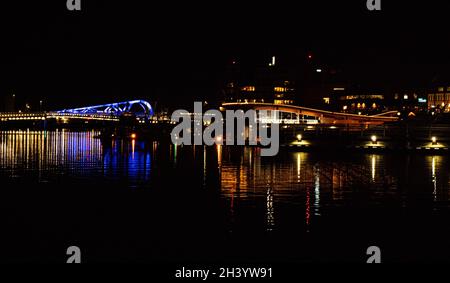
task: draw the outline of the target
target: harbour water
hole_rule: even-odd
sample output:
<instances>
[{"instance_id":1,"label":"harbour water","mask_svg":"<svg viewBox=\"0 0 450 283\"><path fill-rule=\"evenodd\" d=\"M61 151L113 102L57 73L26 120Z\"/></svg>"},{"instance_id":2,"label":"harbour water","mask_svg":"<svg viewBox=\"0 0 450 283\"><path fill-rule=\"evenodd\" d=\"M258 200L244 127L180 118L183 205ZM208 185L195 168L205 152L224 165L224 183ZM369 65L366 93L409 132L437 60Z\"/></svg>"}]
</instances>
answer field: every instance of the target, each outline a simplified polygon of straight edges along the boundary
<instances>
[{"instance_id":1,"label":"harbour water","mask_svg":"<svg viewBox=\"0 0 450 283\"><path fill-rule=\"evenodd\" d=\"M65 262L65 248L79 245L87 262L269 262L366 262L368 246L379 246L383 252L383 260L389 262L428 261L450 261L448 218L450 210L450 161L448 156L404 152L384 154L325 152L304 152L282 149L277 157L261 157L259 148L241 147L183 147L139 140L117 140L103 144L96 132L74 132L61 130L53 132L14 131L0 132L0 219L2 224L1 261L34 261Z\"/></svg>"}]
</instances>

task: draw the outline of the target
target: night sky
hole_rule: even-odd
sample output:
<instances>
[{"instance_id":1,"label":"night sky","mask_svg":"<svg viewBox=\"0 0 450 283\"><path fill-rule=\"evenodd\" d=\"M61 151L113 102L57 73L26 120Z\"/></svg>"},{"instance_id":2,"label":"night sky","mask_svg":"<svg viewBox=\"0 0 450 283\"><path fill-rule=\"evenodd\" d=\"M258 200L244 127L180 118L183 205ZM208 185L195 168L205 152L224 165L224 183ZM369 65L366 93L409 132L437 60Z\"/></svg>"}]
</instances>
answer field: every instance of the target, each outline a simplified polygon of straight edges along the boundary
<instances>
[{"instance_id":1,"label":"night sky","mask_svg":"<svg viewBox=\"0 0 450 283\"><path fill-rule=\"evenodd\" d=\"M180 106L192 103L192 99L215 99L222 82L225 66L234 60L255 66L269 62L271 55L277 55L281 63L295 67L304 65L307 53L313 53L317 61L324 66L332 66L344 72L347 80L374 88L402 88L425 87L441 81L450 82L450 18L450 4L432 4L428 1L382 1L383 12L368 12L365 1L313 1L313 5L302 1L278 1L266 4L258 2L242 5L242 1L174 2L139 4L128 1L103 1L83 0L83 12L66 11L66 1L10 1L19 3L1 6L0 96L16 93L17 97L37 101L44 98L49 108L61 108L136 98L144 98L161 105Z\"/></svg>"}]
</instances>

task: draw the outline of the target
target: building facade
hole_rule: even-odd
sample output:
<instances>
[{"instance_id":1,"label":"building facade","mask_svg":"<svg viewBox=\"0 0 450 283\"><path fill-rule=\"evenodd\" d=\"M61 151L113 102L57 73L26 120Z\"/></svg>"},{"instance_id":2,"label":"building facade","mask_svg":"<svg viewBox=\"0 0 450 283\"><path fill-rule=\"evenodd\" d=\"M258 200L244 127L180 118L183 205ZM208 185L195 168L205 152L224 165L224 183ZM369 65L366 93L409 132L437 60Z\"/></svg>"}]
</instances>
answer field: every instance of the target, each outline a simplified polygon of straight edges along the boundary
<instances>
[{"instance_id":1,"label":"building facade","mask_svg":"<svg viewBox=\"0 0 450 283\"><path fill-rule=\"evenodd\" d=\"M440 86L429 91L427 100L428 109L438 109L443 111L444 112L450 112L450 86Z\"/></svg>"},{"instance_id":2,"label":"building facade","mask_svg":"<svg viewBox=\"0 0 450 283\"><path fill-rule=\"evenodd\" d=\"M223 101L227 102L250 103L269 103L283 105L293 105L296 101L296 89L294 80L287 71L277 64L276 58L274 56L268 65L261 65L255 68L251 68L247 69L235 61L229 66L226 77L226 82L224 90L224 96Z\"/></svg>"}]
</instances>

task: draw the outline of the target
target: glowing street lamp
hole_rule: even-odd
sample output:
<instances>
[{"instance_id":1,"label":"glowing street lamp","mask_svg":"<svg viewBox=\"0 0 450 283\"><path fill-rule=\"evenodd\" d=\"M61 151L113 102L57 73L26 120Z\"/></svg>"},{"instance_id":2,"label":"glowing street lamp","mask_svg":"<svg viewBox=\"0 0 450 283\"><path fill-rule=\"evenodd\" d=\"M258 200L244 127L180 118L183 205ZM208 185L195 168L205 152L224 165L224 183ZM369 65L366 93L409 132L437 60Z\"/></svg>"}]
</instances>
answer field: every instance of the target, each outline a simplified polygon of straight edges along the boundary
<instances>
[{"instance_id":1,"label":"glowing street lamp","mask_svg":"<svg viewBox=\"0 0 450 283\"><path fill-rule=\"evenodd\" d=\"M377 137L378 136L374 135L372 137L371 135L371 140L373 144L377 144Z\"/></svg>"},{"instance_id":2,"label":"glowing street lamp","mask_svg":"<svg viewBox=\"0 0 450 283\"><path fill-rule=\"evenodd\" d=\"M136 139L137 136L134 132L132 135L131 133L131 138L134 139Z\"/></svg>"},{"instance_id":3,"label":"glowing street lamp","mask_svg":"<svg viewBox=\"0 0 450 283\"><path fill-rule=\"evenodd\" d=\"M303 135L299 134L297 135L297 139L300 143L301 142L303 137L301 136Z\"/></svg>"},{"instance_id":4,"label":"glowing street lamp","mask_svg":"<svg viewBox=\"0 0 450 283\"><path fill-rule=\"evenodd\" d=\"M432 143L433 145L437 145L437 137L433 136L432 139Z\"/></svg>"}]
</instances>

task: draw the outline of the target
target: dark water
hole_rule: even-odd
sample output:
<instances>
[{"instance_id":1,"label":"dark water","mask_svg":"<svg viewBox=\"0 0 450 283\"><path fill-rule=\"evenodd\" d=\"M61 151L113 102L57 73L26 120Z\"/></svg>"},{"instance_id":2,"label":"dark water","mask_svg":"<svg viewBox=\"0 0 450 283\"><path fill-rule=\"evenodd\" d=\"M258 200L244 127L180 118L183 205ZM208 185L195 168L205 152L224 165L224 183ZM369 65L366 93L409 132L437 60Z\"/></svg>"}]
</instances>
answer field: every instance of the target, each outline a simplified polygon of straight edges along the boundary
<instances>
[{"instance_id":1,"label":"dark water","mask_svg":"<svg viewBox=\"0 0 450 283\"><path fill-rule=\"evenodd\" d=\"M25 132L0 132L0 208L2 261L39 261L66 262L66 247L77 245L83 250L83 261L94 262L232 262L324 262L335 261L366 262L366 248L373 245L382 248L383 260L388 262L429 261L449 261L450 244L449 237L450 164L448 156L389 154L370 154L343 152L302 152L282 151L276 158L262 158L257 148L198 147L176 147L168 144L127 141L116 141L106 145L96 138L97 132Z\"/></svg>"}]
</instances>

